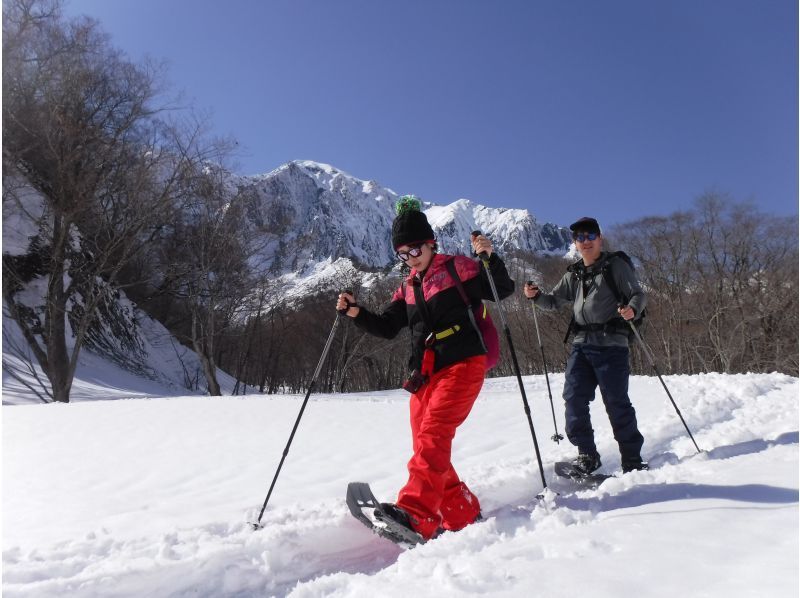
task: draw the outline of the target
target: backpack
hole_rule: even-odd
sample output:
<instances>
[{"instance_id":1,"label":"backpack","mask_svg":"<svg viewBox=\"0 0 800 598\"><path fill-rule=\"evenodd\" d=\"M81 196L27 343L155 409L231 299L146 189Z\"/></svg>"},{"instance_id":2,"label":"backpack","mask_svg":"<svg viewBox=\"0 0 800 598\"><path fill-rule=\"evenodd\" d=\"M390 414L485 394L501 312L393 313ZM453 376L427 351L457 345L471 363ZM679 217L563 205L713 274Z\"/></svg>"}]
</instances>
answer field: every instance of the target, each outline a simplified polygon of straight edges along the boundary
<instances>
[{"instance_id":1,"label":"backpack","mask_svg":"<svg viewBox=\"0 0 800 598\"><path fill-rule=\"evenodd\" d=\"M630 297L625 297L619 290L614 280L611 269L614 258L619 258L624 260L631 268L635 273L635 266L630 256L623 251L610 252L601 268L600 272L605 283L611 291L620 305L627 305ZM632 340L635 335L633 331L622 318L613 317L604 325L607 329L620 328L624 326L629 340ZM633 321L634 327L638 330L642 327L648 310L644 308L641 313L637 314ZM564 340L565 344L576 325L573 312ZM575 273L574 264L567 269Z\"/></svg>"},{"instance_id":2,"label":"backpack","mask_svg":"<svg viewBox=\"0 0 800 598\"><path fill-rule=\"evenodd\" d=\"M478 333L487 355L486 366L487 371L495 367L498 363L500 354L499 337L490 315L482 300L479 305L473 307L464 289L456 269L454 260L451 259L446 262L446 268L452 279L467 308L469 318L473 326Z\"/></svg>"}]
</instances>

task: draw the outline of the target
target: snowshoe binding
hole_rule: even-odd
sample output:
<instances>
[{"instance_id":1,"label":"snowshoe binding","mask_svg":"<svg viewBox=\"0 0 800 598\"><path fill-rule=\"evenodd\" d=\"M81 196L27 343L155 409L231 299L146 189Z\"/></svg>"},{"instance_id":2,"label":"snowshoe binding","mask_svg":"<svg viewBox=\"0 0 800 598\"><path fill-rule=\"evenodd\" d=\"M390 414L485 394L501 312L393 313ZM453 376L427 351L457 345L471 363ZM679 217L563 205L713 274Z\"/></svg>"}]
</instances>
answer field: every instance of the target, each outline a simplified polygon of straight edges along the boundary
<instances>
[{"instance_id":1,"label":"snowshoe binding","mask_svg":"<svg viewBox=\"0 0 800 598\"><path fill-rule=\"evenodd\" d=\"M376 534L402 546L409 548L425 542L424 538L412 528L409 516L405 511L391 503L379 503L373 494L368 484L361 482L352 482L348 484L346 499L347 504L352 515Z\"/></svg>"}]
</instances>

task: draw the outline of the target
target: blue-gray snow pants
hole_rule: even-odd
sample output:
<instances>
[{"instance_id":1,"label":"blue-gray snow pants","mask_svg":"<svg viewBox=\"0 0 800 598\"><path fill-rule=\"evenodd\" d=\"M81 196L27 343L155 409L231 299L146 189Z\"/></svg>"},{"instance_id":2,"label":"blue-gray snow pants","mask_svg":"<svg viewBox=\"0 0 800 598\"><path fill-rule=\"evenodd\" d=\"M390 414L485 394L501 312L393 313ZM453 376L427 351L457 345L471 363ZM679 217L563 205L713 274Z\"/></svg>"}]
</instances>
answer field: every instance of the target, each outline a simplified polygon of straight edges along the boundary
<instances>
[{"instance_id":1,"label":"blue-gray snow pants","mask_svg":"<svg viewBox=\"0 0 800 598\"><path fill-rule=\"evenodd\" d=\"M565 402L566 432L569 439L582 453L593 454L597 452L590 417L590 402L595 398L595 389L599 386L604 405L612 427L614 437L618 444L622 460L638 459L644 439L638 429L635 411L628 396L628 384L630 371L628 347L574 344L567 364L563 394Z\"/></svg>"}]
</instances>

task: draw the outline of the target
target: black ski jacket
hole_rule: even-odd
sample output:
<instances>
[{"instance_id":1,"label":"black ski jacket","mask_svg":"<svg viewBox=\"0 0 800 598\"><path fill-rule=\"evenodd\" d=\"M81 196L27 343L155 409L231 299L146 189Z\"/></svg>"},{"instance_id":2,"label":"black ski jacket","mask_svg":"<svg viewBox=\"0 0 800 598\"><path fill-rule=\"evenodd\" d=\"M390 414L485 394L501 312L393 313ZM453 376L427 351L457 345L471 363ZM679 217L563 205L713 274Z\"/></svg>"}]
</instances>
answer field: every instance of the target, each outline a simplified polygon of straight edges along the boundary
<instances>
[{"instance_id":1,"label":"black ski jacket","mask_svg":"<svg viewBox=\"0 0 800 598\"><path fill-rule=\"evenodd\" d=\"M446 267L447 260L455 260L456 271L473 306L479 305L481 301L494 299L485 269L480 262L467 257L435 254L426 272L420 274L413 269L378 315L361 306L358 316L353 320L358 327L373 335L392 339L407 325L411 332L411 355L409 362L409 369L420 369L425 346L425 340L431 332L438 333L458 325L458 332L434 343L432 347L435 353L434 372L466 358L486 353L482 340L469 319L467 307ZM504 262L493 252L488 263L500 299L504 299L513 293L515 285L509 276ZM426 324L415 296L414 287L421 284L424 305L432 330Z\"/></svg>"}]
</instances>

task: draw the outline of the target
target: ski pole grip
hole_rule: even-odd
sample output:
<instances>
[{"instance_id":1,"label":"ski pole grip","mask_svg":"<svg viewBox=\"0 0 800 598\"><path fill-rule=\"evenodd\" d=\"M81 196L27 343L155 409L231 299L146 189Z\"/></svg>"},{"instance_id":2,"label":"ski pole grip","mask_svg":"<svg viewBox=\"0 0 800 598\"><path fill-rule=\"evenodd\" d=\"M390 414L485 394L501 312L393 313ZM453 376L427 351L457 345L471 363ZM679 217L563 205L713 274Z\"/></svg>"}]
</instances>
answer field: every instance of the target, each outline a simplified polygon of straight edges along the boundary
<instances>
[{"instance_id":1,"label":"ski pole grip","mask_svg":"<svg viewBox=\"0 0 800 598\"><path fill-rule=\"evenodd\" d=\"M343 309L337 310L338 313L342 315L346 315L347 311L352 307L357 307L357 302L352 302L348 299L345 298L347 306ZM352 295L353 294L352 290L344 290L341 292Z\"/></svg>"},{"instance_id":2,"label":"ski pole grip","mask_svg":"<svg viewBox=\"0 0 800 598\"><path fill-rule=\"evenodd\" d=\"M484 261L488 260L488 256L486 252L479 252L478 257L479 257ZM483 234L480 230L475 230L471 232L471 237L474 238Z\"/></svg>"},{"instance_id":3,"label":"ski pole grip","mask_svg":"<svg viewBox=\"0 0 800 598\"><path fill-rule=\"evenodd\" d=\"M534 282L535 281L529 280L527 282L526 280L526 285L534 287L536 286ZM533 300L536 298L534 297L525 297L529 300Z\"/></svg>"}]
</instances>

